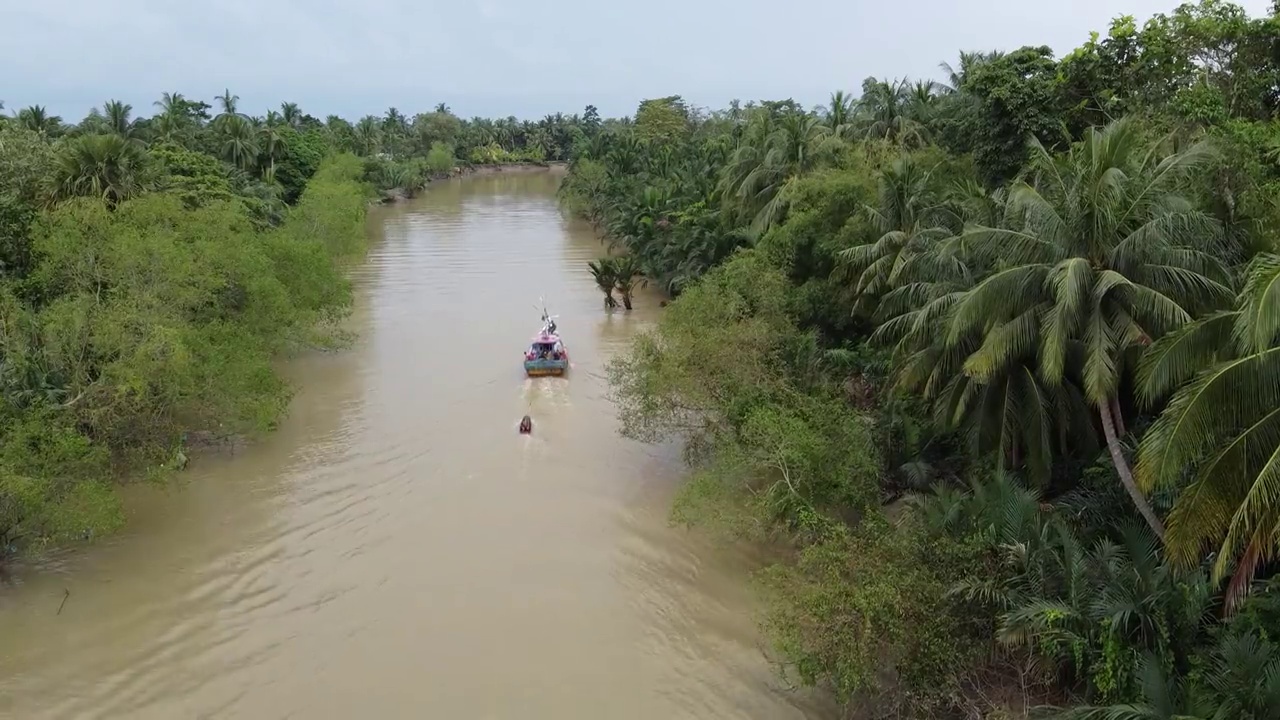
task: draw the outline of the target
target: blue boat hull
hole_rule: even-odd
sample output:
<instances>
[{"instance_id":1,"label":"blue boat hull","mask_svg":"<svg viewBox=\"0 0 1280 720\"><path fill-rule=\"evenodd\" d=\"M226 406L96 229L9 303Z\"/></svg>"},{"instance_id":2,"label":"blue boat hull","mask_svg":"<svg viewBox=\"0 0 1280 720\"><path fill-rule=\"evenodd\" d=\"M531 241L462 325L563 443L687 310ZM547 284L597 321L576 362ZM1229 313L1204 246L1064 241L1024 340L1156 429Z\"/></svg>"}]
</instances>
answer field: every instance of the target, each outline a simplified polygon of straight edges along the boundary
<instances>
[{"instance_id":1,"label":"blue boat hull","mask_svg":"<svg viewBox=\"0 0 1280 720\"><path fill-rule=\"evenodd\" d=\"M538 376L557 376L564 375L568 368L568 360L539 359L537 360L526 360L524 363L526 374L531 377Z\"/></svg>"}]
</instances>

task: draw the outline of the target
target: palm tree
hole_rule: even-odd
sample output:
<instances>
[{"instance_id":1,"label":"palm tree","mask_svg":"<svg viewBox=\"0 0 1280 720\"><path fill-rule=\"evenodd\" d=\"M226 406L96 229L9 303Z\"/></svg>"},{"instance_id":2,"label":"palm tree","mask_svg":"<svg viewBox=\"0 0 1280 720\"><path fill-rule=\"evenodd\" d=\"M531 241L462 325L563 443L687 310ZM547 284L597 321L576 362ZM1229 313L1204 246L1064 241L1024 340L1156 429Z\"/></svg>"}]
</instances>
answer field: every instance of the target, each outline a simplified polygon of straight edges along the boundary
<instances>
[{"instance_id":1,"label":"palm tree","mask_svg":"<svg viewBox=\"0 0 1280 720\"><path fill-rule=\"evenodd\" d=\"M954 236L960 229L958 217L937 199L932 187L931 172L908 156L902 156L881 174L879 181L879 207L865 206L863 210L881 236L876 242L847 249L839 254L859 277L855 288L859 295L876 296L900 285L904 277L911 274L918 256L929 255L935 243Z\"/></svg>"},{"instance_id":2,"label":"palm tree","mask_svg":"<svg viewBox=\"0 0 1280 720\"><path fill-rule=\"evenodd\" d=\"M616 283L612 258L606 257L587 263L598 288L605 294L604 304L606 308L613 308L617 306L617 302L613 295Z\"/></svg>"},{"instance_id":3,"label":"palm tree","mask_svg":"<svg viewBox=\"0 0 1280 720\"><path fill-rule=\"evenodd\" d=\"M947 76L946 81L937 85L940 93L946 95L961 92L964 85L977 67L985 63L998 59L1004 54L1000 51L978 52L965 52L961 51L957 68L946 62L939 63L940 68Z\"/></svg>"},{"instance_id":4,"label":"palm tree","mask_svg":"<svg viewBox=\"0 0 1280 720\"><path fill-rule=\"evenodd\" d=\"M257 130L260 143L261 158L267 162L267 166L264 170L264 179L268 182L272 182L274 177L276 161L282 158L287 147L280 130L287 122L282 115L273 111L269 111L266 120Z\"/></svg>"},{"instance_id":5,"label":"palm tree","mask_svg":"<svg viewBox=\"0 0 1280 720\"><path fill-rule=\"evenodd\" d=\"M970 263L993 268L993 272L953 302L946 340L952 345L977 332L983 337L982 347L965 360L965 371L979 378L1009 360L1034 351L1038 376L1053 388L1076 376L1100 421L1111 459L1123 486L1150 527L1163 539L1164 527L1136 483L1118 438L1126 431L1119 400L1122 379L1135 351L1231 298L1227 271L1212 252L1220 249L1218 225L1175 192L1179 184L1211 154L1203 143L1179 153L1163 154L1143 145L1136 124L1122 119L1101 130L1093 130L1064 157L1056 158L1040 144L1032 141L1031 183L1015 183L1008 196L1013 222L1002 228L974 227L960 238Z\"/></svg>"},{"instance_id":6,"label":"palm tree","mask_svg":"<svg viewBox=\"0 0 1280 720\"><path fill-rule=\"evenodd\" d=\"M222 111L218 117L231 116L239 115L237 108L239 97L230 93L229 89L224 89L224 93L214 99L221 105Z\"/></svg>"},{"instance_id":7,"label":"palm tree","mask_svg":"<svg viewBox=\"0 0 1280 720\"><path fill-rule=\"evenodd\" d=\"M833 93L825 110L824 119L833 136L843 139L852 133L854 116L854 102L842 89Z\"/></svg>"},{"instance_id":8,"label":"palm tree","mask_svg":"<svg viewBox=\"0 0 1280 720\"><path fill-rule=\"evenodd\" d=\"M289 102L282 102L280 114L284 123L295 129L301 127L302 117L302 113L297 103Z\"/></svg>"},{"instance_id":9,"label":"palm tree","mask_svg":"<svg viewBox=\"0 0 1280 720\"><path fill-rule=\"evenodd\" d=\"M39 105L33 105L22 109L18 112L15 119L19 126L46 137L54 137L60 133L63 125L61 117L56 115L50 115L44 107Z\"/></svg>"},{"instance_id":10,"label":"palm tree","mask_svg":"<svg viewBox=\"0 0 1280 720\"><path fill-rule=\"evenodd\" d=\"M759 110L754 112L742 140L725 168L720 187L721 195L734 203L739 214L748 221L756 234L761 234L780 220L785 212L788 200L785 190L795 178L817 167L835 147L829 143L831 131L821 118L807 113L789 111L775 122L767 111Z\"/></svg>"},{"instance_id":11,"label":"palm tree","mask_svg":"<svg viewBox=\"0 0 1280 720\"><path fill-rule=\"evenodd\" d=\"M1236 310L1209 315L1157 341L1143 358L1139 373L1139 396L1152 405L1177 388L1170 402L1142 439L1135 469L1140 488L1187 486L1179 494L1169 518L1168 549L1172 558L1183 565L1196 564L1206 544L1218 545L1213 579L1219 581L1232 574L1226 597L1232 610L1247 591L1257 568L1277 556L1277 530L1280 526L1280 498L1274 490L1280 477L1280 355L1280 255L1266 254L1253 259Z\"/></svg>"},{"instance_id":12,"label":"palm tree","mask_svg":"<svg viewBox=\"0 0 1280 720\"><path fill-rule=\"evenodd\" d=\"M185 111L187 102L185 98L181 93L173 92L163 92L161 99L153 102L153 106L158 107L163 115L183 115Z\"/></svg>"},{"instance_id":13,"label":"palm tree","mask_svg":"<svg viewBox=\"0 0 1280 720\"><path fill-rule=\"evenodd\" d=\"M257 160L260 152L255 129L251 121L239 115L220 116L219 133L221 141L221 152L223 159L241 169L247 170L253 167Z\"/></svg>"},{"instance_id":14,"label":"palm tree","mask_svg":"<svg viewBox=\"0 0 1280 720\"><path fill-rule=\"evenodd\" d=\"M882 139L905 145L923 145L926 133L924 127L913 114L915 100L910 85L906 79L891 82L869 79L864 84L862 97L858 103L858 109L866 126L865 135L866 139Z\"/></svg>"},{"instance_id":15,"label":"palm tree","mask_svg":"<svg viewBox=\"0 0 1280 720\"><path fill-rule=\"evenodd\" d=\"M378 117L367 115L359 120L354 129L356 140L361 154L368 156L376 154L380 145L382 134Z\"/></svg>"},{"instance_id":16,"label":"palm tree","mask_svg":"<svg viewBox=\"0 0 1280 720\"><path fill-rule=\"evenodd\" d=\"M622 302L625 310L632 310L632 294L635 288L646 283L633 255L623 255L613 258L611 264L615 285L622 298Z\"/></svg>"},{"instance_id":17,"label":"palm tree","mask_svg":"<svg viewBox=\"0 0 1280 720\"><path fill-rule=\"evenodd\" d=\"M131 119L132 106L117 100L111 100L104 103L102 112L107 130L125 139L138 140L136 123Z\"/></svg>"},{"instance_id":18,"label":"palm tree","mask_svg":"<svg viewBox=\"0 0 1280 720\"><path fill-rule=\"evenodd\" d=\"M114 134L83 135L69 141L58 156L51 181L48 198L51 205L72 197L96 197L101 199L111 208L143 191L146 154L141 145Z\"/></svg>"},{"instance_id":19,"label":"palm tree","mask_svg":"<svg viewBox=\"0 0 1280 720\"><path fill-rule=\"evenodd\" d=\"M192 123L189 113L187 100L179 93L164 92L161 99L152 104L160 110L153 120L152 128L155 138L163 140L172 141L182 136Z\"/></svg>"}]
</instances>

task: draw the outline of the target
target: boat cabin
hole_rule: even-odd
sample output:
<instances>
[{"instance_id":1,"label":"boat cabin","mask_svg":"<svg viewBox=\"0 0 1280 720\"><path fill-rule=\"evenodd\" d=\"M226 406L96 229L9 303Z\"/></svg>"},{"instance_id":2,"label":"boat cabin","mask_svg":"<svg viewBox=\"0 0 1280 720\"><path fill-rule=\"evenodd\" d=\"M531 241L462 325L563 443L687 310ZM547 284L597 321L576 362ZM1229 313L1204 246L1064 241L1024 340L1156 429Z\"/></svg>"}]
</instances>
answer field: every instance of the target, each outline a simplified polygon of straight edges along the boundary
<instances>
[{"instance_id":1,"label":"boat cabin","mask_svg":"<svg viewBox=\"0 0 1280 720\"><path fill-rule=\"evenodd\" d=\"M557 336L543 335L535 339L526 353L526 360L562 360L564 356L564 347Z\"/></svg>"}]
</instances>

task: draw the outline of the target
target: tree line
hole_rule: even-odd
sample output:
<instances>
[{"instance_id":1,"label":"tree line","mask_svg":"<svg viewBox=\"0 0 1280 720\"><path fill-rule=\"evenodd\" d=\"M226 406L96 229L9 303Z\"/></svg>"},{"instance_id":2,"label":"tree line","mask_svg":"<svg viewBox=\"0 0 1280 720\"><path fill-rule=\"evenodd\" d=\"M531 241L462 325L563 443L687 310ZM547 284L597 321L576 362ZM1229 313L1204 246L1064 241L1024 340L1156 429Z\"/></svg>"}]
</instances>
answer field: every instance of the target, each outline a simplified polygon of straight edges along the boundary
<instances>
[{"instance_id":1,"label":"tree line","mask_svg":"<svg viewBox=\"0 0 1280 720\"><path fill-rule=\"evenodd\" d=\"M154 115L139 118L131 105L114 99L90 110L79 123L67 123L41 105L30 105L0 118L0 122L64 144L79 160L65 164L62 189L51 191L51 199L79 194L77 183L98 182L113 199L130 195L147 182L138 172L140 150L146 146L178 147L215 157L243 174L247 183L258 183L257 194L276 193L283 202L293 202L301 190L307 170L328 148L365 158L365 179L383 189L399 189L413 194L432 178L463 164L537 163L566 160L581 137L603 124L596 107L588 105L582 114L551 114L537 121L510 118L458 118L444 103L410 118L393 106L381 116L367 115L353 122L333 114L321 120L303 111L296 103L286 102L260 116L244 112L238 96L227 90L210 103L167 91L154 104ZM107 166L97 179L84 179L86 167Z\"/></svg>"},{"instance_id":2,"label":"tree line","mask_svg":"<svg viewBox=\"0 0 1280 720\"><path fill-rule=\"evenodd\" d=\"M598 129L578 145L561 191L565 207L596 225L615 252L591 268L610 306L622 263L628 285L642 278L676 295L659 324L610 368L624 434L643 440L682 436L695 473L676 506L677 516L739 536L784 538L793 556L762 573L768 635L787 674L831 690L861 717L1280 718L1280 533L1280 246L1280 67L1278 10L1256 19L1229 1L1201 0L1138 23L1127 15L1059 59L1046 47L963 53L939 80L867 79L857 97L836 91L820 109L781 99L701 111L676 96L644 101L633 118Z\"/></svg>"}]
</instances>

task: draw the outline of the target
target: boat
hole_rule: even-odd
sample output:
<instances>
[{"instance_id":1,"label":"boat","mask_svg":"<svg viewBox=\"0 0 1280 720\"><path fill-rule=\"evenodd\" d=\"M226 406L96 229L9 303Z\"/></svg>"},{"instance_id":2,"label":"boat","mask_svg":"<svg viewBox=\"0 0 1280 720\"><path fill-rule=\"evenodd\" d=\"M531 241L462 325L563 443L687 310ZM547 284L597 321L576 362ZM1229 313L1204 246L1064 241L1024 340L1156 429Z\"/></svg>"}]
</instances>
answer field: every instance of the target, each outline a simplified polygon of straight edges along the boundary
<instances>
[{"instance_id":1,"label":"boat","mask_svg":"<svg viewBox=\"0 0 1280 720\"><path fill-rule=\"evenodd\" d=\"M569 366L569 357L567 349L557 330L554 318L548 314L544 306L542 312L542 327L534 337L524 356L524 368L528 377L549 376L564 376Z\"/></svg>"}]
</instances>

